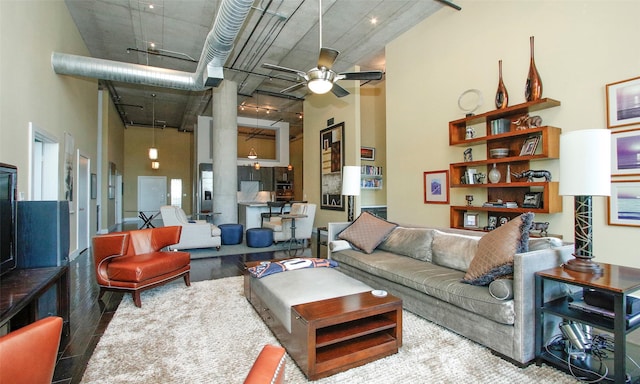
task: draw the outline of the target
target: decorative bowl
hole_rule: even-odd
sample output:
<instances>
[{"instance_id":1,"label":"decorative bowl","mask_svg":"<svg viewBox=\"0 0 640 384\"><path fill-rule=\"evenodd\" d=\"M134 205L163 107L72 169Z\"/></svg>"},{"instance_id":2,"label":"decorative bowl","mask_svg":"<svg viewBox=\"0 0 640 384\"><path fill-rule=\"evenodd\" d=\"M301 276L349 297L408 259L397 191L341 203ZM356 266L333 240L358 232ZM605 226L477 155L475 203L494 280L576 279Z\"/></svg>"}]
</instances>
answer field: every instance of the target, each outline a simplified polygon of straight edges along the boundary
<instances>
[{"instance_id":1,"label":"decorative bowl","mask_svg":"<svg viewBox=\"0 0 640 384\"><path fill-rule=\"evenodd\" d=\"M493 158L503 158L508 156L509 154L509 149L507 148L496 148L494 149L490 149L490 157Z\"/></svg>"}]
</instances>

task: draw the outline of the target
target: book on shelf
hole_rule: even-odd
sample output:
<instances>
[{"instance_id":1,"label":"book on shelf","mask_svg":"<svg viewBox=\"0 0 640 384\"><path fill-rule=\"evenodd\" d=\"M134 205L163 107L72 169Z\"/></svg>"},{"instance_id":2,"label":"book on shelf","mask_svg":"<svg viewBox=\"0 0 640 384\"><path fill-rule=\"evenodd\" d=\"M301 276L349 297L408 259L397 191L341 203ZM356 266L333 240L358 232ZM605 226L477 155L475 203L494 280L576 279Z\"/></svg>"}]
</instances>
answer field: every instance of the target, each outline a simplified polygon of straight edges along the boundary
<instances>
[{"instance_id":1,"label":"book on shelf","mask_svg":"<svg viewBox=\"0 0 640 384\"><path fill-rule=\"evenodd\" d=\"M487 207L506 208L518 208L518 206L516 202L485 202L482 207Z\"/></svg>"},{"instance_id":2,"label":"book on shelf","mask_svg":"<svg viewBox=\"0 0 640 384\"><path fill-rule=\"evenodd\" d=\"M361 165L361 174L363 175L376 176L382 176L382 167L376 166L363 165L362 167Z\"/></svg>"}]
</instances>

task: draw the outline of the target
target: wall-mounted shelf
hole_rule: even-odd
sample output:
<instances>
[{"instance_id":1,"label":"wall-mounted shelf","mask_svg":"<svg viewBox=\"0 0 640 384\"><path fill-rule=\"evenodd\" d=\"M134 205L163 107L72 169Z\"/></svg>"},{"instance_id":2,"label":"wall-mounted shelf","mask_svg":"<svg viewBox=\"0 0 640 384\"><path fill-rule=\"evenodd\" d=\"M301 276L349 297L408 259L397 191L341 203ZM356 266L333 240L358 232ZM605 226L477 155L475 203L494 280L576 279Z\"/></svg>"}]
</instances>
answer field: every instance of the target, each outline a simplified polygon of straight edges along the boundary
<instances>
[{"instance_id":1,"label":"wall-mounted shelf","mask_svg":"<svg viewBox=\"0 0 640 384\"><path fill-rule=\"evenodd\" d=\"M361 168L361 189L378 190L382 189L383 185L382 167L376 166L363 165Z\"/></svg>"}]
</instances>

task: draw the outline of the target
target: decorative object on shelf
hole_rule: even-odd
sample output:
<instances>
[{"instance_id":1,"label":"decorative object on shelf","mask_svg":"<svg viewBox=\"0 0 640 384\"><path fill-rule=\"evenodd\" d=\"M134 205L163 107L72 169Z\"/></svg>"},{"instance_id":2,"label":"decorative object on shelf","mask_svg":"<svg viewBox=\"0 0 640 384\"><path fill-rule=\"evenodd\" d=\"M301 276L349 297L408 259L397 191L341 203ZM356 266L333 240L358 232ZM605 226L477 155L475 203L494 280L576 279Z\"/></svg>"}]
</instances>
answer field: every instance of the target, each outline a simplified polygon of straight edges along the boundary
<instances>
[{"instance_id":1,"label":"decorative object on shelf","mask_svg":"<svg viewBox=\"0 0 640 384\"><path fill-rule=\"evenodd\" d=\"M507 183L511 183L511 173L510 164L507 164L507 169L505 178L506 178L505 182Z\"/></svg>"},{"instance_id":2,"label":"decorative object on shelf","mask_svg":"<svg viewBox=\"0 0 640 384\"><path fill-rule=\"evenodd\" d=\"M618 180L612 181L611 188L611 197L608 198L608 225L632 226L640 227L640 199L637 198L640 196L640 180Z\"/></svg>"},{"instance_id":3,"label":"decorative object on shelf","mask_svg":"<svg viewBox=\"0 0 640 384\"><path fill-rule=\"evenodd\" d=\"M475 168L467 168L466 173L465 171L466 177L466 184L475 184L476 182L476 178L475 178L477 171Z\"/></svg>"},{"instance_id":4,"label":"decorative object on shelf","mask_svg":"<svg viewBox=\"0 0 640 384\"><path fill-rule=\"evenodd\" d=\"M633 78L606 85L607 117L607 127L611 128L630 125L640 123L640 106L638 101L640 98L640 77Z\"/></svg>"},{"instance_id":5,"label":"decorative object on shelf","mask_svg":"<svg viewBox=\"0 0 640 384\"><path fill-rule=\"evenodd\" d=\"M527 182L533 182L535 177L536 178L544 178L546 182L550 182L552 177L550 172L546 170L527 170L520 173L512 173L513 176L518 179L527 177Z\"/></svg>"},{"instance_id":6,"label":"decorative object on shelf","mask_svg":"<svg viewBox=\"0 0 640 384\"><path fill-rule=\"evenodd\" d=\"M474 176L474 183L477 184L484 184L484 180L486 177L486 175L482 173L476 173Z\"/></svg>"},{"instance_id":7,"label":"decorative object on shelf","mask_svg":"<svg viewBox=\"0 0 640 384\"><path fill-rule=\"evenodd\" d=\"M501 226L507 224L509 220L508 217L502 216L499 219L499 225Z\"/></svg>"},{"instance_id":8,"label":"decorative object on shelf","mask_svg":"<svg viewBox=\"0 0 640 384\"><path fill-rule=\"evenodd\" d=\"M500 181L501 177L501 173L497 168L495 163L494 163L492 168L489 172L488 174L488 178L491 183L497 183Z\"/></svg>"},{"instance_id":9,"label":"decorative object on shelf","mask_svg":"<svg viewBox=\"0 0 640 384\"><path fill-rule=\"evenodd\" d=\"M509 148L495 148L489 150L490 156L492 158L503 158L508 156L509 154Z\"/></svg>"},{"instance_id":10,"label":"decorative object on shelf","mask_svg":"<svg viewBox=\"0 0 640 384\"><path fill-rule=\"evenodd\" d=\"M510 119L505 118L501 118L499 119L491 120L491 133L492 135L496 135L506 133L510 131L510 127L511 123Z\"/></svg>"},{"instance_id":11,"label":"decorative object on shelf","mask_svg":"<svg viewBox=\"0 0 640 384\"><path fill-rule=\"evenodd\" d=\"M467 202L467 206L472 206L472 203L474 199L473 195L467 195L466 194L465 199Z\"/></svg>"},{"instance_id":12,"label":"decorative object on shelf","mask_svg":"<svg viewBox=\"0 0 640 384\"><path fill-rule=\"evenodd\" d=\"M533 222L531 228L530 227L530 232L537 231L539 231L540 236L546 237L548 233L549 222Z\"/></svg>"},{"instance_id":13,"label":"decorative object on shelf","mask_svg":"<svg viewBox=\"0 0 640 384\"><path fill-rule=\"evenodd\" d=\"M371 147L361 147L360 152L361 160L372 161L376 160L375 159L375 148Z\"/></svg>"},{"instance_id":14,"label":"decorative object on shelf","mask_svg":"<svg viewBox=\"0 0 640 384\"><path fill-rule=\"evenodd\" d=\"M534 155L540 140L540 135L534 135L536 136L531 136L527 138L523 144L520 154L520 156Z\"/></svg>"},{"instance_id":15,"label":"decorative object on shelf","mask_svg":"<svg viewBox=\"0 0 640 384\"><path fill-rule=\"evenodd\" d=\"M612 175L640 175L640 151L637 150L640 148L640 129L635 129L617 132L612 132L612 161Z\"/></svg>"},{"instance_id":16,"label":"decorative object on shelf","mask_svg":"<svg viewBox=\"0 0 640 384\"><path fill-rule=\"evenodd\" d=\"M467 148L464 152L464 162L469 162L473 161L472 150L472 148Z\"/></svg>"},{"instance_id":17,"label":"decorative object on shelf","mask_svg":"<svg viewBox=\"0 0 640 384\"><path fill-rule=\"evenodd\" d=\"M526 83L525 88L525 99L527 102L539 100L542 96L542 81L539 74L535 64L534 53L534 36L530 36L530 65Z\"/></svg>"},{"instance_id":18,"label":"decorative object on shelf","mask_svg":"<svg viewBox=\"0 0 640 384\"><path fill-rule=\"evenodd\" d=\"M361 170L359 166L344 166L342 174L343 174L342 181L342 189L341 194L348 197L348 221L351 222L354 220L354 196L360 195L360 186L361 178L360 174Z\"/></svg>"},{"instance_id":19,"label":"decorative object on shelf","mask_svg":"<svg viewBox=\"0 0 640 384\"><path fill-rule=\"evenodd\" d=\"M466 133L465 137L468 141L468 139L473 139L475 136L475 129L472 127L467 127L466 129Z\"/></svg>"},{"instance_id":20,"label":"decorative object on shelf","mask_svg":"<svg viewBox=\"0 0 640 384\"><path fill-rule=\"evenodd\" d=\"M575 257L563 265L566 270L598 274L602 273L602 269L594 260L592 237L593 228L592 221L592 196L609 196L611 192L611 138L610 131L603 129L589 129L570 132L560 135L560 173L562 177L559 187L559 194L563 196L574 196L575 204L575 221L574 225L575 245Z\"/></svg>"},{"instance_id":21,"label":"decorative object on shelf","mask_svg":"<svg viewBox=\"0 0 640 384\"><path fill-rule=\"evenodd\" d=\"M539 116L529 116L529 114L526 114L517 119L511 122L516 126L516 130L523 130L536 127L540 127L542 124L542 118Z\"/></svg>"},{"instance_id":22,"label":"decorative object on shelf","mask_svg":"<svg viewBox=\"0 0 640 384\"><path fill-rule=\"evenodd\" d=\"M478 228L479 218L479 213L475 212L465 212L464 215L464 227L467 228Z\"/></svg>"},{"instance_id":23,"label":"decorative object on shelf","mask_svg":"<svg viewBox=\"0 0 640 384\"><path fill-rule=\"evenodd\" d=\"M464 112L466 117L473 116L474 112L481 106L483 105L483 97L481 92L477 89L470 89L465 91L459 96L458 101L458 105L460 109Z\"/></svg>"},{"instance_id":24,"label":"decorative object on shelf","mask_svg":"<svg viewBox=\"0 0 640 384\"><path fill-rule=\"evenodd\" d=\"M522 207L527 208L542 208L542 192L527 192L529 193L525 193L523 201Z\"/></svg>"},{"instance_id":25,"label":"decorative object on shelf","mask_svg":"<svg viewBox=\"0 0 640 384\"><path fill-rule=\"evenodd\" d=\"M498 224L498 220L497 216L489 216L488 219L488 224L487 229L490 230L496 229Z\"/></svg>"},{"instance_id":26,"label":"decorative object on shelf","mask_svg":"<svg viewBox=\"0 0 640 384\"><path fill-rule=\"evenodd\" d=\"M442 170L440 171L431 171L423 173L424 187L424 203L445 204L449 203L449 170Z\"/></svg>"},{"instance_id":27,"label":"decorative object on shelf","mask_svg":"<svg viewBox=\"0 0 640 384\"><path fill-rule=\"evenodd\" d=\"M495 98L495 105L497 109L505 109L508 105L508 93L503 81L502 72L502 60L499 60L499 81L497 90Z\"/></svg>"}]
</instances>

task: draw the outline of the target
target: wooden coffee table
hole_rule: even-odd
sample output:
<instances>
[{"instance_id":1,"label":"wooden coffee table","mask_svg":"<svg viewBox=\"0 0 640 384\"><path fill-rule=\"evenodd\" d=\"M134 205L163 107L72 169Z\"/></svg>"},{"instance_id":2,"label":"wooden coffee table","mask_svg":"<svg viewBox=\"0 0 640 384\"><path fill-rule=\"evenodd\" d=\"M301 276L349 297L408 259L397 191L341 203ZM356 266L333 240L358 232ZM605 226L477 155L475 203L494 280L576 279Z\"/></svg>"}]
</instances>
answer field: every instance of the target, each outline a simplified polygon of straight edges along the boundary
<instances>
[{"instance_id":1,"label":"wooden coffee table","mask_svg":"<svg viewBox=\"0 0 640 384\"><path fill-rule=\"evenodd\" d=\"M402 300L389 294L385 297L376 297L370 292L366 292L291 306L291 333L279 322L256 292L251 290L250 276L247 272L245 276L245 295L258 313L309 380L315 380L362 365L397 352L402 343Z\"/></svg>"}]
</instances>

